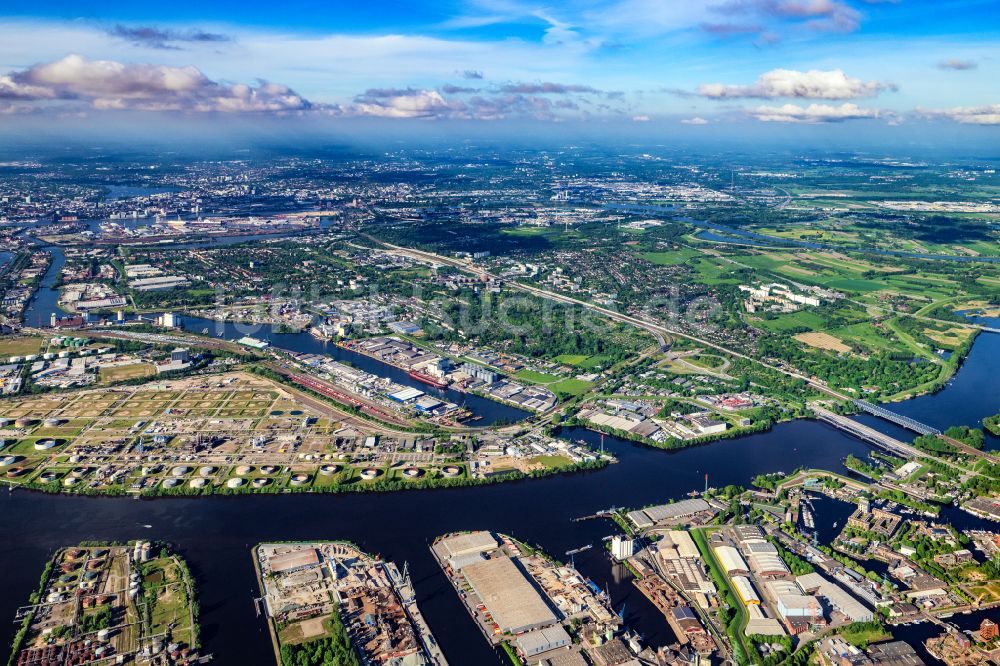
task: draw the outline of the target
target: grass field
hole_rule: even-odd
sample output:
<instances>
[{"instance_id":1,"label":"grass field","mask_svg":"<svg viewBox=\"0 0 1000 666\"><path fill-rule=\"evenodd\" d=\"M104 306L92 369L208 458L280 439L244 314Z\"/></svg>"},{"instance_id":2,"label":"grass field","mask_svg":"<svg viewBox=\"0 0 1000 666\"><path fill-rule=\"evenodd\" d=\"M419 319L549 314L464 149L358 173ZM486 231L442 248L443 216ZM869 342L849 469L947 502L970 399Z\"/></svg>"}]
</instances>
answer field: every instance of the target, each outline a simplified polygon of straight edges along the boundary
<instances>
[{"instance_id":1,"label":"grass field","mask_svg":"<svg viewBox=\"0 0 1000 666\"><path fill-rule=\"evenodd\" d=\"M610 357L602 355L594 355L596 356L591 356L578 364L578 366L584 369L592 369L601 366L607 365L612 360Z\"/></svg>"},{"instance_id":2,"label":"grass field","mask_svg":"<svg viewBox=\"0 0 1000 666\"><path fill-rule=\"evenodd\" d=\"M894 352L900 352L913 351L907 345L892 338L889 333L876 328L870 323L858 323L831 330L831 334L847 342L854 342L867 349Z\"/></svg>"},{"instance_id":3,"label":"grass field","mask_svg":"<svg viewBox=\"0 0 1000 666\"><path fill-rule=\"evenodd\" d=\"M690 265L699 273L699 281L707 285L728 284L738 284L743 281L734 274L738 268L721 260L706 257L702 257L691 261Z\"/></svg>"},{"instance_id":4,"label":"grass field","mask_svg":"<svg viewBox=\"0 0 1000 666\"><path fill-rule=\"evenodd\" d=\"M523 369L517 372L514 376L518 379L538 384L547 384L558 381L559 377L535 371Z\"/></svg>"},{"instance_id":5,"label":"grass field","mask_svg":"<svg viewBox=\"0 0 1000 666\"><path fill-rule=\"evenodd\" d=\"M542 456L538 456L532 459L532 462L540 463L548 469L557 469L566 467L572 464L572 461L567 457L559 455L546 455Z\"/></svg>"},{"instance_id":6,"label":"grass field","mask_svg":"<svg viewBox=\"0 0 1000 666\"><path fill-rule=\"evenodd\" d=\"M805 327L811 329L821 329L827 326L827 321L821 314L808 310L802 310L785 314L781 314L772 319L761 319L757 324L761 327L774 332L781 332L790 330L800 327Z\"/></svg>"},{"instance_id":7,"label":"grass field","mask_svg":"<svg viewBox=\"0 0 1000 666\"><path fill-rule=\"evenodd\" d=\"M689 248L680 248L676 250L656 252L647 252L640 255L645 260L657 265L674 265L684 263L693 258L701 256L701 253L696 250Z\"/></svg>"},{"instance_id":8,"label":"grass field","mask_svg":"<svg viewBox=\"0 0 1000 666\"><path fill-rule=\"evenodd\" d=\"M558 394L563 393L577 396L586 392L592 386L591 382L570 378L558 382L550 385L549 388Z\"/></svg>"},{"instance_id":9,"label":"grass field","mask_svg":"<svg viewBox=\"0 0 1000 666\"><path fill-rule=\"evenodd\" d=\"M579 365L588 359L588 355L567 354L563 354L555 357L553 360L558 363L575 366Z\"/></svg>"},{"instance_id":10,"label":"grass field","mask_svg":"<svg viewBox=\"0 0 1000 666\"><path fill-rule=\"evenodd\" d=\"M155 374L155 370L153 366L147 363L137 363L128 365L113 367L105 367L100 369L100 379L101 383L111 383L139 377L145 377Z\"/></svg>"},{"instance_id":11,"label":"grass field","mask_svg":"<svg viewBox=\"0 0 1000 666\"><path fill-rule=\"evenodd\" d=\"M35 336L22 337L0 338L0 357L21 356L36 354L40 351L43 338Z\"/></svg>"}]
</instances>

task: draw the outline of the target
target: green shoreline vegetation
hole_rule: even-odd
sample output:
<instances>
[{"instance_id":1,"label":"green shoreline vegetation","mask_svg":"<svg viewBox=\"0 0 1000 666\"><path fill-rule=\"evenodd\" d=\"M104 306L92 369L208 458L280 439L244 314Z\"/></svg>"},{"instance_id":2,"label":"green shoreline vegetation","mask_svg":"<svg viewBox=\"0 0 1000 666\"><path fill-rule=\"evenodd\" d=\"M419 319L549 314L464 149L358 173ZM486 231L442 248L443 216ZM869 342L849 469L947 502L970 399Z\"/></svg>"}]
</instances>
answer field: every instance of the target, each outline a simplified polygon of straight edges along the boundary
<instances>
[{"instance_id":1,"label":"green shoreline vegetation","mask_svg":"<svg viewBox=\"0 0 1000 666\"><path fill-rule=\"evenodd\" d=\"M155 487L134 493L123 487L113 487L97 489L85 488L65 488L56 482L47 484L19 483L0 479L10 487L39 492L91 496L120 496L133 495L141 498L211 496L233 496L253 494L275 494L308 493L325 494L379 492L391 492L407 490L421 490L495 485L501 483L543 478L559 474L600 470L613 462L609 459L603 458L598 460L573 463L525 472L514 470L504 471L479 479L462 476L458 477L422 478L414 480L382 477L373 481L355 481L345 484L337 483L297 486L273 484L259 488L244 486L238 488L210 485L200 488L192 488L182 485L171 488Z\"/></svg>"}]
</instances>

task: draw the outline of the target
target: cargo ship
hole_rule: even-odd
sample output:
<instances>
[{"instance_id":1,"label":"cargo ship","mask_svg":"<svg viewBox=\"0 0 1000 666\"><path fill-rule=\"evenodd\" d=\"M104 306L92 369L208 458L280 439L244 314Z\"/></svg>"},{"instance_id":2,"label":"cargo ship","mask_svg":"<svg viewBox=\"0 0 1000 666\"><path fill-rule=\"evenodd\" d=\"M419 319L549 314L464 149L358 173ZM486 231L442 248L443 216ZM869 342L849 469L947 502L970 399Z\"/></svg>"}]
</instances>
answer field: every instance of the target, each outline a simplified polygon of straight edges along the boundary
<instances>
[{"instance_id":1,"label":"cargo ship","mask_svg":"<svg viewBox=\"0 0 1000 666\"><path fill-rule=\"evenodd\" d=\"M441 389L447 388L448 384L436 378L426 374L415 371L411 371L407 374L412 378L421 382L435 387Z\"/></svg>"}]
</instances>

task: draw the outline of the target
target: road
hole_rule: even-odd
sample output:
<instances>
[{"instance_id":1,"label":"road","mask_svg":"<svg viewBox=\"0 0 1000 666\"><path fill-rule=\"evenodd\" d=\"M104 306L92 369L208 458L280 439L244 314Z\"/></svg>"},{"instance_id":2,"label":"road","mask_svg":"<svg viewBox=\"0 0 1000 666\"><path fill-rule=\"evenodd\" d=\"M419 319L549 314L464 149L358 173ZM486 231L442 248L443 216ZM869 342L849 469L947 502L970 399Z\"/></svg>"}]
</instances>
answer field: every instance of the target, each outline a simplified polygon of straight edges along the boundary
<instances>
[{"instance_id":1,"label":"road","mask_svg":"<svg viewBox=\"0 0 1000 666\"><path fill-rule=\"evenodd\" d=\"M745 360L803 381L816 390L841 400L850 401L852 398L829 387L824 383L796 372L780 367L746 355L706 339L634 316L618 312L586 301L516 282L508 282L509 287L543 298L566 304L577 305L605 316L613 320L639 327L653 334L658 340L667 335L685 338L737 358ZM428 252L398 246L383 242L371 236L364 235L370 240L379 244L390 253L408 257L419 261L451 266L486 279L502 279L496 275L463 261Z\"/></svg>"},{"instance_id":2,"label":"road","mask_svg":"<svg viewBox=\"0 0 1000 666\"><path fill-rule=\"evenodd\" d=\"M910 459L916 459L928 455L913 446L900 441L848 417L837 414L828 410L816 403L810 403L810 408L816 414L818 418L870 442L878 445L898 455L902 455Z\"/></svg>"}]
</instances>

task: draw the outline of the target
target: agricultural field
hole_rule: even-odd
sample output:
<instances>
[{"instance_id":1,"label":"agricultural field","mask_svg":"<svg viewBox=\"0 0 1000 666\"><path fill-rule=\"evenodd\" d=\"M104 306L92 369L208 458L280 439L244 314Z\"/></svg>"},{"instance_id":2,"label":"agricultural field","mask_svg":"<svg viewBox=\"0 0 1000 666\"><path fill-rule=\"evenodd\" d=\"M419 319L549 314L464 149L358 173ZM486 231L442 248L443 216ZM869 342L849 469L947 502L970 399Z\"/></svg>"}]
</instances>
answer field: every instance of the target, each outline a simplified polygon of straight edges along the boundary
<instances>
[{"instance_id":1,"label":"agricultural field","mask_svg":"<svg viewBox=\"0 0 1000 666\"><path fill-rule=\"evenodd\" d=\"M810 332L808 333L802 333L794 336L795 339L812 347L842 353L850 352L851 348L843 343L839 338L822 332Z\"/></svg>"}]
</instances>

